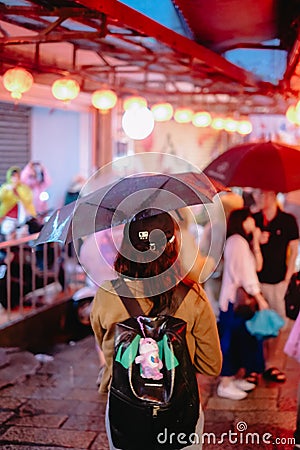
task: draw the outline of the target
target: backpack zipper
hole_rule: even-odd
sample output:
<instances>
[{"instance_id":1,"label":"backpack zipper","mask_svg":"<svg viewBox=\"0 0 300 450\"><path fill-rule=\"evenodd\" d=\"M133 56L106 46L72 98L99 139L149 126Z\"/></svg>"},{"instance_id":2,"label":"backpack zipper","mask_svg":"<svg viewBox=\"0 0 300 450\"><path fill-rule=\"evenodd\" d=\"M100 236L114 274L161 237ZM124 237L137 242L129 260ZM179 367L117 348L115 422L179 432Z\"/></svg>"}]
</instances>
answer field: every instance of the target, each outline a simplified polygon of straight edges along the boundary
<instances>
[{"instance_id":1,"label":"backpack zipper","mask_svg":"<svg viewBox=\"0 0 300 450\"><path fill-rule=\"evenodd\" d=\"M158 411L160 408L160 406L156 405L154 405L153 408L152 413L152 415L155 419L156 417L157 419Z\"/></svg>"}]
</instances>

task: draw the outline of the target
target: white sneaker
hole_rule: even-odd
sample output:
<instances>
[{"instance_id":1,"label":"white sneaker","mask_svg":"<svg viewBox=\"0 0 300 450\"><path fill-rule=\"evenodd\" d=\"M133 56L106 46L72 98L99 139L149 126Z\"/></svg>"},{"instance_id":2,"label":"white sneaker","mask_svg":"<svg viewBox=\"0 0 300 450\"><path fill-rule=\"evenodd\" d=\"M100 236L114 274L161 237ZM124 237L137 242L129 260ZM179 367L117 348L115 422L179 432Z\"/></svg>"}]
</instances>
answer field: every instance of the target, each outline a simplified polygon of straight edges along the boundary
<instances>
[{"instance_id":1,"label":"white sneaker","mask_svg":"<svg viewBox=\"0 0 300 450\"><path fill-rule=\"evenodd\" d=\"M235 386L234 382L230 382L228 386L222 386L222 384L219 384L217 390L217 395L220 397L226 398L234 400L240 400L246 398L248 394L244 391Z\"/></svg>"},{"instance_id":2,"label":"white sneaker","mask_svg":"<svg viewBox=\"0 0 300 450\"><path fill-rule=\"evenodd\" d=\"M236 387L243 391L250 391L254 389L255 389L256 385L245 380L246 379L235 379L233 382Z\"/></svg>"}]
</instances>

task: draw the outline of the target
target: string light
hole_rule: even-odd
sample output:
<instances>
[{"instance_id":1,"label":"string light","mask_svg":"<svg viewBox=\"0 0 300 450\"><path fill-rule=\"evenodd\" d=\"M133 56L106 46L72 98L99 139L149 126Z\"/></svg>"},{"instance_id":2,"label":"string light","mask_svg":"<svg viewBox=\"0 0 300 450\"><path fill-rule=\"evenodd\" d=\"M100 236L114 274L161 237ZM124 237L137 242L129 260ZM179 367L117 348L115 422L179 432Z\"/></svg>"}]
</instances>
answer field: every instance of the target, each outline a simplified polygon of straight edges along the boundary
<instances>
[{"instance_id":1,"label":"string light","mask_svg":"<svg viewBox=\"0 0 300 450\"><path fill-rule=\"evenodd\" d=\"M189 108L181 107L176 109L175 114L171 104L167 102L156 103L151 108L151 112L147 107L147 100L141 96L131 96L123 101L123 107L125 111L134 110L135 114L123 115L122 123L125 133L133 139L143 139L153 132L154 122L162 122L171 120L174 113L174 120L178 123L191 123L197 127L206 127L210 126L216 130L224 130L228 132L237 132L243 136L252 132L252 123L248 120L235 120L231 118L216 117L212 119L211 114L206 111L199 111L195 113ZM30 72L20 67L16 67L6 71L3 76L3 82L4 86L11 94L12 98L17 100L21 99L23 93L27 92L33 86L33 77ZM69 78L62 78L55 81L52 86L52 90L53 96L59 100L66 102L73 100L79 95L80 87L77 81ZM92 103L94 107L105 113L114 107L117 102L117 95L113 90L107 89L102 89L95 91L92 95ZM298 125L300 124L300 101L295 105L290 105L286 112L286 116L289 121Z\"/></svg>"}]
</instances>

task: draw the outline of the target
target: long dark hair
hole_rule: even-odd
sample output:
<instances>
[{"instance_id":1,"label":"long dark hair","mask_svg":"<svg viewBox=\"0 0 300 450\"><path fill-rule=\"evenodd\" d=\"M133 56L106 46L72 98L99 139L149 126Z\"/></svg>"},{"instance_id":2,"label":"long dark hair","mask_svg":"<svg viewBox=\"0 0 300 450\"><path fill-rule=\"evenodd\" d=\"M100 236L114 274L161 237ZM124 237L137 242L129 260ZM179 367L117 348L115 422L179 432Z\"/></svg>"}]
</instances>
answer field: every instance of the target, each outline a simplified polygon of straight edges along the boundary
<instances>
[{"instance_id":1,"label":"long dark hair","mask_svg":"<svg viewBox=\"0 0 300 450\"><path fill-rule=\"evenodd\" d=\"M252 215L249 209L250 208L243 208L241 209L233 210L230 215L228 219L227 226L227 238L235 234L238 234L245 238L249 242L252 238L252 234L248 235L246 233L243 227L243 223L248 217L252 217Z\"/></svg>"},{"instance_id":2,"label":"long dark hair","mask_svg":"<svg viewBox=\"0 0 300 450\"><path fill-rule=\"evenodd\" d=\"M139 253L138 262L136 256L137 252L132 246L128 238L127 227L126 225L124 231L123 241L115 259L114 268L121 276L133 279L142 279L143 282L145 295L153 301L153 306L150 312L151 315L155 315L165 313L173 314L176 310L176 297L174 295L175 286L181 278L180 273L180 265L178 259L178 246L176 238L166 243L163 253L159 248L153 251L153 257L149 262L149 256L143 259L143 252ZM163 274L163 276L158 275Z\"/></svg>"}]
</instances>

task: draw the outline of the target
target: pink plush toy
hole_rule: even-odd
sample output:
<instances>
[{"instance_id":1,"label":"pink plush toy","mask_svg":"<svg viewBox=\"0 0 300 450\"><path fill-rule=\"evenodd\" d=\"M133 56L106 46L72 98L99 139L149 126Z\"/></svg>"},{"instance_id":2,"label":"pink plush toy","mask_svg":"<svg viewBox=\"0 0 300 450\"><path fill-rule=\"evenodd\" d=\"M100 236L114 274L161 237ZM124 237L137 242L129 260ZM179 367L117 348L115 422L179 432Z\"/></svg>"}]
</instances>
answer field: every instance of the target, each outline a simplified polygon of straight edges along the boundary
<instances>
[{"instance_id":1,"label":"pink plush toy","mask_svg":"<svg viewBox=\"0 0 300 450\"><path fill-rule=\"evenodd\" d=\"M157 343L151 338L141 338L139 345L139 355L135 359L135 364L141 364L141 377L156 380L162 379L163 375L160 371L162 369L163 365L162 361L159 358L159 353Z\"/></svg>"}]
</instances>

